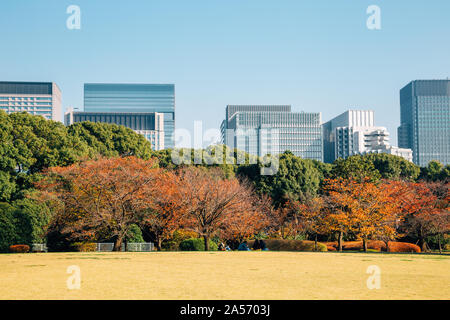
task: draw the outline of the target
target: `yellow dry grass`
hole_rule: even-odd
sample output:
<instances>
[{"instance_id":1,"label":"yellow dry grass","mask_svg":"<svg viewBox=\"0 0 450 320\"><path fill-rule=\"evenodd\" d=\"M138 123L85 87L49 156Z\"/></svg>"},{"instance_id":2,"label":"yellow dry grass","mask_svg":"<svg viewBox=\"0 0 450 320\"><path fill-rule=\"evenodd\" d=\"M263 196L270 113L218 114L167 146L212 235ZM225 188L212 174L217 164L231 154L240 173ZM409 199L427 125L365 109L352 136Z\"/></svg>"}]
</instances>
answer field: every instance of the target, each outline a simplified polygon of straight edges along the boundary
<instances>
[{"instance_id":1,"label":"yellow dry grass","mask_svg":"<svg viewBox=\"0 0 450 320\"><path fill-rule=\"evenodd\" d=\"M448 256L392 254L269 252L153 252L149 253L72 253L16 254L0 255L0 299L450 299L450 260ZM67 267L75 264L81 268L81 289L70 291L65 282L70 275L66 273ZM369 276L366 272L369 265L377 265L381 270L381 289L368 290L366 283Z\"/></svg>"}]
</instances>

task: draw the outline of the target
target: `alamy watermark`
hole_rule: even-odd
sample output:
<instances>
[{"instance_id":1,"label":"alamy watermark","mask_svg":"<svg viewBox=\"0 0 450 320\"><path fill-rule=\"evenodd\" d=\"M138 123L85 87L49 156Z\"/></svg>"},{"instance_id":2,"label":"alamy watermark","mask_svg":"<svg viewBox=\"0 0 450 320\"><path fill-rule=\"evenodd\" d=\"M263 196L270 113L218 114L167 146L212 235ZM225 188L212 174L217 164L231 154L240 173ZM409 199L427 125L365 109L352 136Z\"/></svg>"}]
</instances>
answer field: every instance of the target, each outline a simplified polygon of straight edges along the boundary
<instances>
[{"instance_id":1,"label":"alamy watermark","mask_svg":"<svg viewBox=\"0 0 450 320\"><path fill-rule=\"evenodd\" d=\"M67 29L72 30L77 30L81 29L81 10L79 6L77 5L71 5L67 7L66 12L66 13L70 15L67 19L66 21L66 25Z\"/></svg>"},{"instance_id":2,"label":"alamy watermark","mask_svg":"<svg viewBox=\"0 0 450 320\"><path fill-rule=\"evenodd\" d=\"M366 25L369 30L381 30L381 9L379 6L375 5L371 5L367 8L366 12L369 16L366 22Z\"/></svg>"},{"instance_id":3,"label":"alamy watermark","mask_svg":"<svg viewBox=\"0 0 450 320\"><path fill-rule=\"evenodd\" d=\"M245 129L226 129L222 132L214 128L203 131L202 121L195 121L193 138L190 131L186 129L175 129L173 138L176 145L189 146L184 148L176 148L172 150L171 158L173 163L177 165L185 164L189 165L193 164L214 165L228 164L233 165L256 164L259 162L261 165L260 175L273 175L278 173L280 148L279 145L279 129L271 128ZM222 135L227 142L225 146L221 144L222 140ZM248 155L244 152L247 151Z\"/></svg>"},{"instance_id":4,"label":"alamy watermark","mask_svg":"<svg viewBox=\"0 0 450 320\"><path fill-rule=\"evenodd\" d=\"M77 265L72 265L67 267L66 273L70 274L66 281L67 288L70 290L77 290L81 289L81 270L79 266Z\"/></svg>"},{"instance_id":5,"label":"alamy watermark","mask_svg":"<svg viewBox=\"0 0 450 320\"><path fill-rule=\"evenodd\" d=\"M366 283L368 290L379 289L381 288L381 270L379 266L375 265L371 265L367 268L366 273L371 275L366 279Z\"/></svg>"}]
</instances>

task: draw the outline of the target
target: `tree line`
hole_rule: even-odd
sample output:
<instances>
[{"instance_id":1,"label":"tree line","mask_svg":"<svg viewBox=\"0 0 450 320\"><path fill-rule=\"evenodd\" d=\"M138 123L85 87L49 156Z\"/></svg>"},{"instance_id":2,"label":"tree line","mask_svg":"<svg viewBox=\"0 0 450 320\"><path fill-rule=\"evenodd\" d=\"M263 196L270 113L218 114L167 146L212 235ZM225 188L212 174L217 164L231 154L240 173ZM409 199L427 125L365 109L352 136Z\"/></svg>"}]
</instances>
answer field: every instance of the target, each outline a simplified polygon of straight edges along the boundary
<instances>
[{"instance_id":1,"label":"tree line","mask_svg":"<svg viewBox=\"0 0 450 320\"><path fill-rule=\"evenodd\" d=\"M206 249L211 238L242 240L249 237L310 238L317 241L362 239L365 243L370 239L390 240L400 238L419 243L426 249L430 241L443 245L448 231L448 191L449 167L433 161L425 168L421 168L399 157L383 154L372 154L339 159L332 164L298 158L288 151L280 155L278 172L269 176L260 175L261 161L238 164L216 164L174 165L171 150L152 151L149 142L128 128L110 124L85 122L66 127L62 124L24 113L7 114L0 111L0 251L6 251L9 245L47 241L56 248L63 248L70 242L113 239L116 249L133 233L143 231L145 238L154 241L159 249L171 238L176 230L191 230L204 239ZM223 147L226 152L242 157L242 152ZM194 156L194 150L186 150ZM244 154L246 160L252 156Z\"/></svg>"}]
</instances>

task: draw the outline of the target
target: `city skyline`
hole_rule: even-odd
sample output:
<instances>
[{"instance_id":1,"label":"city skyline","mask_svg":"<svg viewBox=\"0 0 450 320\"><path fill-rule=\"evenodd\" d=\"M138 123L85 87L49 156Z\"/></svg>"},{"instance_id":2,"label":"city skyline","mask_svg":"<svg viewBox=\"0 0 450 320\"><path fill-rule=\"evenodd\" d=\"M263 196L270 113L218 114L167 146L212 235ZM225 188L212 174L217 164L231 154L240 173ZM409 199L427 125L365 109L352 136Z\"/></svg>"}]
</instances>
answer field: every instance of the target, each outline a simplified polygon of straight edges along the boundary
<instances>
[{"instance_id":1,"label":"city skyline","mask_svg":"<svg viewBox=\"0 0 450 320\"><path fill-rule=\"evenodd\" d=\"M354 154L385 153L396 155L422 166L426 166L429 161L436 160L448 165L449 153L448 136L450 132L450 80L414 80L400 90L400 111L402 120L398 130L399 136L398 147L391 144L390 134L385 127L375 126L374 110L348 110L327 122L323 122L321 113L293 112L291 105L227 105L225 109L225 120L221 122L220 130L214 129L217 134L216 140L210 140L212 144L222 143L254 155L279 154L288 150L298 156L330 163L339 158L346 158ZM63 124L70 125L76 122L87 121L113 123L125 126L144 136L152 145L152 149L159 150L176 147L198 147L198 128L202 129L201 123L194 134L194 145L183 146L180 142L193 141L189 138L185 140L179 138L185 136L184 127L178 134L175 128L175 84L88 83L84 83L84 111L75 111L70 108L65 112ZM55 82L14 82L0 81L0 109L10 113L24 111L37 115L42 115L48 120L60 121L56 118L61 111L61 91ZM315 127L320 131L317 146L315 142ZM50 100L42 107L41 99ZM43 114L42 108L50 109ZM315 153L316 147L319 154Z\"/></svg>"},{"instance_id":2,"label":"city skyline","mask_svg":"<svg viewBox=\"0 0 450 320\"><path fill-rule=\"evenodd\" d=\"M134 1L133 6L105 1L76 1L81 10L81 30L68 30L66 25L68 1L44 1L25 3L14 1L2 1L2 13L11 18L0 21L1 38L13 48L21 48L25 42L34 50L3 50L0 54L0 64L3 80L32 81L55 81L63 91L63 107L83 107L83 83L175 83L177 87L177 127L192 131L194 120L203 120L205 128L218 128L222 119L222 109L229 104L288 104L293 106L293 111L313 112L321 110L324 122L350 108L375 110L378 124L388 127L393 141L397 141L396 129L400 122L398 90L414 79L444 79L449 76L450 64L448 58L449 42L438 40L446 38L450 29L446 13L450 7L450 3L444 0L427 3L420 1L376 1L381 10L382 24L381 30L369 30L366 26L367 8L373 1L350 3L332 1L314 2L285 1L281 4L267 1L230 1L226 3L199 1L194 3L153 1ZM46 37L34 37L39 33Z\"/></svg>"}]
</instances>

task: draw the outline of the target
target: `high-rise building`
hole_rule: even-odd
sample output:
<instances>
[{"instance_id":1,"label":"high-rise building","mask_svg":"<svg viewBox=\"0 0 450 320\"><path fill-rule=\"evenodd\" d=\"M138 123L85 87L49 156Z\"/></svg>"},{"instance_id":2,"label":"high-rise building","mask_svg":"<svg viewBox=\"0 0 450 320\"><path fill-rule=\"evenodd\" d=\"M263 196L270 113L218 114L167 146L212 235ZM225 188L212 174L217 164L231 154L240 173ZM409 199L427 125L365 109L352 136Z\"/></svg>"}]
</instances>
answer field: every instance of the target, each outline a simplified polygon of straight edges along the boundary
<instances>
[{"instance_id":1,"label":"high-rise building","mask_svg":"<svg viewBox=\"0 0 450 320\"><path fill-rule=\"evenodd\" d=\"M432 160L437 160L444 164L450 164L450 80L417 80L411 82L400 90L400 108L401 124L398 130L398 143L400 147L413 149L413 159L414 163L421 166L425 166Z\"/></svg>"},{"instance_id":2,"label":"high-rise building","mask_svg":"<svg viewBox=\"0 0 450 320\"><path fill-rule=\"evenodd\" d=\"M94 122L112 123L125 126L142 135L151 143L153 150L161 150L165 147L164 124L164 113L117 113L95 112L74 112L70 110L65 115L65 121L66 125L70 125L74 123L87 121Z\"/></svg>"},{"instance_id":3,"label":"high-rise building","mask_svg":"<svg viewBox=\"0 0 450 320\"><path fill-rule=\"evenodd\" d=\"M323 130L324 162L331 163L339 158L346 158L352 155L372 153L386 153L401 156L410 161L412 160L412 151L409 149L401 149L390 145L389 140L389 133L385 127L378 127L374 125L374 112L370 110L349 110L323 124Z\"/></svg>"},{"instance_id":4,"label":"high-rise building","mask_svg":"<svg viewBox=\"0 0 450 320\"><path fill-rule=\"evenodd\" d=\"M4 110L8 113L20 112L24 111L34 115L40 115L49 120L53 120L62 122L62 115L61 92L59 88L55 83L49 82L2 82L0 84L0 110Z\"/></svg>"},{"instance_id":5,"label":"high-rise building","mask_svg":"<svg viewBox=\"0 0 450 320\"><path fill-rule=\"evenodd\" d=\"M84 112L95 113L162 113L164 121L164 148L174 148L174 140L173 136L175 128L175 86L172 84L93 84L89 83L84 85Z\"/></svg>"},{"instance_id":6,"label":"high-rise building","mask_svg":"<svg viewBox=\"0 0 450 320\"><path fill-rule=\"evenodd\" d=\"M322 161L322 148L321 113L291 112L291 106L267 106L249 105L245 106L239 105L228 105L226 108L226 118L222 123L221 127L222 137L222 142L233 149L236 148L251 154L261 156L268 154L276 155L288 150L297 156L308 159L313 159Z\"/></svg>"}]
</instances>

